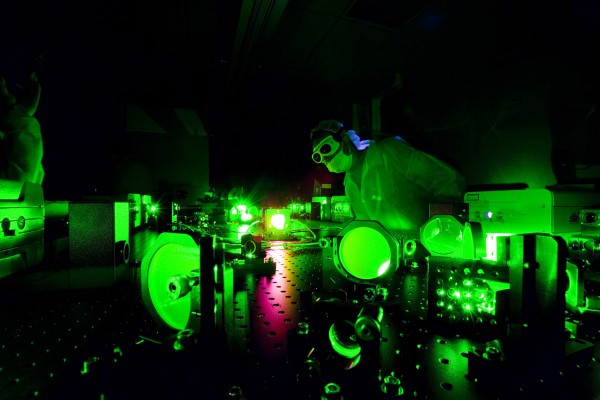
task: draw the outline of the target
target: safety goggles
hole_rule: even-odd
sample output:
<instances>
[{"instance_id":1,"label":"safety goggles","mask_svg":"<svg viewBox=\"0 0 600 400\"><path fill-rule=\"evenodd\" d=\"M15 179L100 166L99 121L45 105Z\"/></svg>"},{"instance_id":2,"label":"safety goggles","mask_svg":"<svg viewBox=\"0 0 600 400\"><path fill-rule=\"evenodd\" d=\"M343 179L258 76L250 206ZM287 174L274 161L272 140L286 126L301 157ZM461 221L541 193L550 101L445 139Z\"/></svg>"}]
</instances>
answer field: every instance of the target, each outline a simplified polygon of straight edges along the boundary
<instances>
[{"instance_id":1,"label":"safety goggles","mask_svg":"<svg viewBox=\"0 0 600 400\"><path fill-rule=\"evenodd\" d=\"M313 152L312 156L312 160L316 163L322 163L330 159L334 156L340 151L341 147L341 143L337 141L331 136L327 136L315 146Z\"/></svg>"}]
</instances>

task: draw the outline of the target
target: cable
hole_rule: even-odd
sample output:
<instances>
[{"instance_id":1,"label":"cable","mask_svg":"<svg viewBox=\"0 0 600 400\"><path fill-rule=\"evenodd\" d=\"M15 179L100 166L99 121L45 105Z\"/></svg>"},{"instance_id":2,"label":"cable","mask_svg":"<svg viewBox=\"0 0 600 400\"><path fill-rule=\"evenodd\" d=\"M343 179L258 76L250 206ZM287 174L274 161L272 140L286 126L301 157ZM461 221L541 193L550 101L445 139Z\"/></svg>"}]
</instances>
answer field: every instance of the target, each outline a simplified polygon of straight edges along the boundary
<instances>
[{"instance_id":1,"label":"cable","mask_svg":"<svg viewBox=\"0 0 600 400\"><path fill-rule=\"evenodd\" d=\"M312 242L287 242L283 241L281 242L271 246L264 248L267 249L277 250L282 249L292 249L296 247L314 247L319 245L318 242L310 241ZM278 247L281 246L281 248Z\"/></svg>"},{"instance_id":2,"label":"cable","mask_svg":"<svg viewBox=\"0 0 600 400\"><path fill-rule=\"evenodd\" d=\"M257 224L261 222L261 220L259 219L253 222L249 225L248 224L248 228L247 228L245 233L247 234L248 233L252 233L250 232L251 228L252 228Z\"/></svg>"},{"instance_id":3,"label":"cable","mask_svg":"<svg viewBox=\"0 0 600 400\"><path fill-rule=\"evenodd\" d=\"M312 236L314 241L318 240L317 236L316 235L312 229L310 228L305 224L296 219L292 219L292 222L295 222L303 226L307 231L311 233Z\"/></svg>"}]
</instances>

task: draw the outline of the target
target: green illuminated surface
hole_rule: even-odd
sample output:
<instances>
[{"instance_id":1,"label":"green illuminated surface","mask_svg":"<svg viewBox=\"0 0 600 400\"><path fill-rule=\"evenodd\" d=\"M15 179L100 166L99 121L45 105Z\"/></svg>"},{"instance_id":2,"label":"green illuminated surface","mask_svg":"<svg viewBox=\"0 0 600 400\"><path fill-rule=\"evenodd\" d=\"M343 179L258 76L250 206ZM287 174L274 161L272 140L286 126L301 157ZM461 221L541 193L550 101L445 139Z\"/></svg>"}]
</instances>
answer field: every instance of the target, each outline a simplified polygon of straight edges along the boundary
<instances>
[{"instance_id":1,"label":"green illuminated surface","mask_svg":"<svg viewBox=\"0 0 600 400\"><path fill-rule=\"evenodd\" d=\"M271 224L274 228L279 230L283 230L285 227L286 220L285 215L281 214L277 213L279 214L274 214L271 218Z\"/></svg>"},{"instance_id":2,"label":"green illuminated surface","mask_svg":"<svg viewBox=\"0 0 600 400\"><path fill-rule=\"evenodd\" d=\"M333 349L335 352L345 358L352 359L358 357L361 351L361 347L357 342L354 333L354 328L350 322L345 321L341 323L332 324L329 330L329 339Z\"/></svg>"},{"instance_id":3,"label":"green illuminated surface","mask_svg":"<svg viewBox=\"0 0 600 400\"><path fill-rule=\"evenodd\" d=\"M258 215L258 211L257 207L253 206L248 206L245 204L241 204L232 207L230 212L232 221L238 219L242 221L242 222L246 222L250 221Z\"/></svg>"},{"instance_id":4,"label":"green illuminated surface","mask_svg":"<svg viewBox=\"0 0 600 400\"><path fill-rule=\"evenodd\" d=\"M497 261L497 238L499 237L510 236L514 235L511 233L487 233L486 236L486 255L484 259L493 261Z\"/></svg>"},{"instance_id":5,"label":"green illuminated surface","mask_svg":"<svg viewBox=\"0 0 600 400\"><path fill-rule=\"evenodd\" d=\"M253 219L254 217L253 215L247 212L243 214L242 214L240 219L245 222L247 222Z\"/></svg>"},{"instance_id":6,"label":"green illuminated surface","mask_svg":"<svg viewBox=\"0 0 600 400\"><path fill-rule=\"evenodd\" d=\"M427 221L421 229L421 240L426 249L435 254L442 255L448 255L458 250L462 244L463 237L462 226L456 219L450 216L438 216Z\"/></svg>"},{"instance_id":7,"label":"green illuminated surface","mask_svg":"<svg viewBox=\"0 0 600 400\"><path fill-rule=\"evenodd\" d=\"M132 215L134 219L132 228L136 228L140 226L141 224L141 212L140 214L141 206L141 195L139 194L128 194L128 201L130 204L132 208Z\"/></svg>"},{"instance_id":8,"label":"green illuminated surface","mask_svg":"<svg viewBox=\"0 0 600 400\"><path fill-rule=\"evenodd\" d=\"M391 261L391 252L388 241L379 231L369 227L359 227L347 233L342 239L340 243L339 252L340 260L345 270L351 275L356 278L365 280L374 279L381 276L389 269Z\"/></svg>"},{"instance_id":9,"label":"green illuminated surface","mask_svg":"<svg viewBox=\"0 0 600 400\"><path fill-rule=\"evenodd\" d=\"M333 383L327 383L324 388L324 393L328 395L331 394L337 394L341 393L341 388L338 384L331 382Z\"/></svg>"},{"instance_id":10,"label":"green illuminated surface","mask_svg":"<svg viewBox=\"0 0 600 400\"><path fill-rule=\"evenodd\" d=\"M267 233L272 234L279 235L289 233L290 229L291 215L292 211L286 208L284 209L268 209L270 208L264 210L264 214L265 228Z\"/></svg>"},{"instance_id":11,"label":"green illuminated surface","mask_svg":"<svg viewBox=\"0 0 600 400\"><path fill-rule=\"evenodd\" d=\"M438 297L436 306L443 311L452 319L469 319L478 314L484 314L495 315L496 301L494 292L486 280L477 278L473 279L464 279L460 281L453 279L451 276L444 286L439 286L436 291Z\"/></svg>"},{"instance_id":12,"label":"green illuminated surface","mask_svg":"<svg viewBox=\"0 0 600 400\"><path fill-rule=\"evenodd\" d=\"M237 234L237 239L238 241L241 240L242 236L249 232L250 226L249 224L243 224L238 227Z\"/></svg>"},{"instance_id":13,"label":"green illuminated surface","mask_svg":"<svg viewBox=\"0 0 600 400\"><path fill-rule=\"evenodd\" d=\"M299 212L303 210L304 209L304 205L297 203L292 203L288 205L288 209L292 210L292 212Z\"/></svg>"},{"instance_id":14,"label":"green illuminated surface","mask_svg":"<svg viewBox=\"0 0 600 400\"><path fill-rule=\"evenodd\" d=\"M254 216L250 213L250 209L247 206L242 204L242 205L237 206L237 209L239 213L240 219L240 220L245 222L250 221L253 217Z\"/></svg>"},{"instance_id":15,"label":"green illuminated surface","mask_svg":"<svg viewBox=\"0 0 600 400\"><path fill-rule=\"evenodd\" d=\"M130 221L129 220L129 204L125 202L116 202L114 206L115 226L114 234L115 242L125 241L129 240Z\"/></svg>"},{"instance_id":16,"label":"green illuminated surface","mask_svg":"<svg viewBox=\"0 0 600 400\"><path fill-rule=\"evenodd\" d=\"M178 299L172 299L169 294L167 285L171 277L181 274L189 274L191 271L199 269L199 248L196 246L192 247L188 247L175 243L167 243L156 251L151 260L149 265L148 272L147 285L152 304L159 316L166 324L175 329L182 330L186 328L189 319L191 307L191 303L189 294Z\"/></svg>"}]
</instances>

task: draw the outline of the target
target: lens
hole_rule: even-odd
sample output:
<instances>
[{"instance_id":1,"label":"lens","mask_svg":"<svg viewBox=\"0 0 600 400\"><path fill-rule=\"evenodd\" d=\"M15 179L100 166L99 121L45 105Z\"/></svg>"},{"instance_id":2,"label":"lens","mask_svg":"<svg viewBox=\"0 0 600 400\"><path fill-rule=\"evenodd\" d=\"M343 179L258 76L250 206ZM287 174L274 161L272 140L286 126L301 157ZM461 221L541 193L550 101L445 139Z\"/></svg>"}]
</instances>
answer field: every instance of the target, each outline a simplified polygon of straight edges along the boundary
<instances>
[{"instance_id":1,"label":"lens","mask_svg":"<svg viewBox=\"0 0 600 400\"><path fill-rule=\"evenodd\" d=\"M322 159L321 160L321 155L318 153L313 153L312 158L314 162L319 163L320 163Z\"/></svg>"},{"instance_id":2,"label":"lens","mask_svg":"<svg viewBox=\"0 0 600 400\"><path fill-rule=\"evenodd\" d=\"M142 261L141 271L142 297L144 303L153 317L166 326L179 331L190 327L196 322L190 319L194 306L191 293L188 294L191 287L187 277L194 271L198 271L199 263L200 249L191 236L174 233L162 233L157 239ZM199 324L195 329L199 329Z\"/></svg>"},{"instance_id":3,"label":"lens","mask_svg":"<svg viewBox=\"0 0 600 400\"><path fill-rule=\"evenodd\" d=\"M460 222L450 215L440 215L430 218L421 228L420 237L425 248L435 255L449 255L458 250L462 244L463 236L463 227Z\"/></svg>"},{"instance_id":4,"label":"lens","mask_svg":"<svg viewBox=\"0 0 600 400\"><path fill-rule=\"evenodd\" d=\"M369 280L377 278L383 275L390 268L392 257L392 253L389 242L381 232L371 227L360 226L345 234L340 243L339 248L339 256L341 264L348 274L355 278L363 280Z\"/></svg>"},{"instance_id":5,"label":"lens","mask_svg":"<svg viewBox=\"0 0 600 400\"><path fill-rule=\"evenodd\" d=\"M324 144L319 150L319 152L323 155L327 155L331 153L332 152L332 148L331 145L327 144Z\"/></svg>"}]
</instances>

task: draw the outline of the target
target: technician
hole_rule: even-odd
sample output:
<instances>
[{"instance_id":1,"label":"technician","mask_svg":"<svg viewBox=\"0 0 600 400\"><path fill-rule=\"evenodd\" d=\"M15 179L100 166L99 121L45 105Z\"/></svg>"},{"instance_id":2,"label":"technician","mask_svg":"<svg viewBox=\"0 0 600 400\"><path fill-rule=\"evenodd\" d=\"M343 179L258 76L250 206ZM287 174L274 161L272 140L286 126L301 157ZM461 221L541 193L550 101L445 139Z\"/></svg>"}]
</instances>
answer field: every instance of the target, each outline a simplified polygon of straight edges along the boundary
<instances>
[{"instance_id":1,"label":"technician","mask_svg":"<svg viewBox=\"0 0 600 400\"><path fill-rule=\"evenodd\" d=\"M30 182L42 184L45 172L42 164L43 152L43 145L40 125L35 115L39 103L41 88L36 75L32 73L26 86L20 89L17 98L7 87L7 81L0 75L0 179Z\"/></svg>"},{"instance_id":2,"label":"technician","mask_svg":"<svg viewBox=\"0 0 600 400\"><path fill-rule=\"evenodd\" d=\"M438 202L462 202L465 186L465 179L456 169L436 158L413 147L400 137L387 137L378 141L361 139L354 131L345 129L341 122L334 120L326 120L320 122L311 132L311 139L313 150L312 158L314 162L323 164L333 173L345 173L344 182L345 194L349 198L356 220L376 220L389 230L415 231L419 229L429 218L429 204Z\"/></svg>"}]
</instances>

